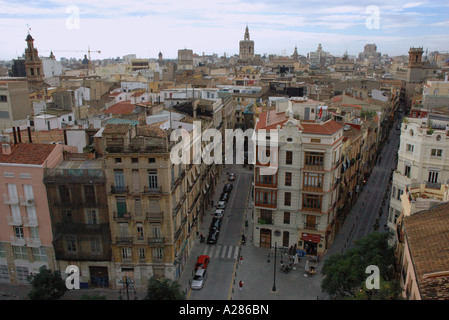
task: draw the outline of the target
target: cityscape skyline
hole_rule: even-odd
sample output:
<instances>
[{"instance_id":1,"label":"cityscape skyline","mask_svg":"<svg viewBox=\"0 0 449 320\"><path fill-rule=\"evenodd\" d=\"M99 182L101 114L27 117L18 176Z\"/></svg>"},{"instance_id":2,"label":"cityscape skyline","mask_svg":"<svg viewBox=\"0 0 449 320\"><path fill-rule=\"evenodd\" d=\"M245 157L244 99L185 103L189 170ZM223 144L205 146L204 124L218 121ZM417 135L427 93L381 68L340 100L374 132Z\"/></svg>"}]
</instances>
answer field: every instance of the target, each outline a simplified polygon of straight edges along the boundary
<instances>
[{"instance_id":1,"label":"cityscape skyline","mask_svg":"<svg viewBox=\"0 0 449 320\"><path fill-rule=\"evenodd\" d=\"M83 58L84 53L74 51L101 50L92 55L92 59L107 59L132 53L141 58L156 58L161 51L166 59L177 59L177 49L188 48L199 54L214 54L231 56L238 53L238 42L243 39L244 29L247 24L252 38L255 42L255 50L257 54L291 55L297 45L299 55L306 55L322 44L323 50L337 56L345 54L357 55L368 42L376 44L379 52L391 56L406 55L409 47L421 47L429 51L447 51L449 46L447 38L449 4L444 1L422 1L418 2L404 1L340 1L336 4L326 0L318 3L302 4L292 1L278 3L266 0L255 3L242 0L204 2L195 0L186 2L170 1L162 3L142 2L135 0L128 1L126 7L115 1L97 1L93 3L84 0L73 2L64 0L9 2L0 0L0 33L9 35L0 41L0 60L10 60L21 56L26 45L24 40L29 28L41 56L48 56L52 49L58 61L61 57Z\"/></svg>"}]
</instances>

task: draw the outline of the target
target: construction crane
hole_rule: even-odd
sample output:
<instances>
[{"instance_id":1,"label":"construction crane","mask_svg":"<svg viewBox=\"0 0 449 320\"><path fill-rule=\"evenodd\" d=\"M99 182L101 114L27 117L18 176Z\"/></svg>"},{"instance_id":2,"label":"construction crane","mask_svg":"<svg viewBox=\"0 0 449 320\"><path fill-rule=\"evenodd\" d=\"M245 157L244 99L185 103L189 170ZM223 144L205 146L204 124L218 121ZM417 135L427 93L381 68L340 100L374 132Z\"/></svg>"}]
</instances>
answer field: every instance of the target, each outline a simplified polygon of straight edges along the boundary
<instances>
[{"instance_id":1,"label":"construction crane","mask_svg":"<svg viewBox=\"0 0 449 320\"><path fill-rule=\"evenodd\" d=\"M91 52L102 54L100 50L91 50L89 46L88 45L88 50L86 51L80 50L41 50L44 52L78 52L85 53L87 52L88 56L88 69L91 70Z\"/></svg>"}]
</instances>

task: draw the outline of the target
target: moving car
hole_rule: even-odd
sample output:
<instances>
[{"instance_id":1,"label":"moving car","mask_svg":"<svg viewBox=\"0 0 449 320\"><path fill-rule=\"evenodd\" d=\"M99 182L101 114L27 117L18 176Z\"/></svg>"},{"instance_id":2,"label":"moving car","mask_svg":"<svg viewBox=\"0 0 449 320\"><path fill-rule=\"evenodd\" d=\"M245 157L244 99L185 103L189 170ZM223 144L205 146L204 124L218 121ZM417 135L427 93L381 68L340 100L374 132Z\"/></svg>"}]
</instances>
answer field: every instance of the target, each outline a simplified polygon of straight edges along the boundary
<instances>
[{"instance_id":1,"label":"moving car","mask_svg":"<svg viewBox=\"0 0 449 320\"><path fill-rule=\"evenodd\" d=\"M197 271L199 269L207 269L208 264L210 260L209 256L207 255L200 255L195 265L195 271Z\"/></svg>"},{"instance_id":2,"label":"moving car","mask_svg":"<svg viewBox=\"0 0 449 320\"><path fill-rule=\"evenodd\" d=\"M195 274L192 280L191 287L193 289L194 289L198 290L203 288L205 280L206 280L207 276L207 270L205 269L198 269Z\"/></svg>"},{"instance_id":3,"label":"moving car","mask_svg":"<svg viewBox=\"0 0 449 320\"><path fill-rule=\"evenodd\" d=\"M207 241L208 244L215 244L217 243L220 231L217 229L213 229L215 230L211 230L211 232L209 234Z\"/></svg>"},{"instance_id":4,"label":"moving car","mask_svg":"<svg viewBox=\"0 0 449 320\"><path fill-rule=\"evenodd\" d=\"M225 202L227 201L219 201L217 207L217 209L225 209L227 203Z\"/></svg>"},{"instance_id":5,"label":"moving car","mask_svg":"<svg viewBox=\"0 0 449 320\"><path fill-rule=\"evenodd\" d=\"M229 176L228 180L230 181L234 181L235 179L235 174L234 173L230 173Z\"/></svg>"},{"instance_id":6,"label":"moving car","mask_svg":"<svg viewBox=\"0 0 449 320\"><path fill-rule=\"evenodd\" d=\"M218 219L222 219L224 215L224 210L222 209L217 209L216 211L215 209L214 216L214 217Z\"/></svg>"}]
</instances>

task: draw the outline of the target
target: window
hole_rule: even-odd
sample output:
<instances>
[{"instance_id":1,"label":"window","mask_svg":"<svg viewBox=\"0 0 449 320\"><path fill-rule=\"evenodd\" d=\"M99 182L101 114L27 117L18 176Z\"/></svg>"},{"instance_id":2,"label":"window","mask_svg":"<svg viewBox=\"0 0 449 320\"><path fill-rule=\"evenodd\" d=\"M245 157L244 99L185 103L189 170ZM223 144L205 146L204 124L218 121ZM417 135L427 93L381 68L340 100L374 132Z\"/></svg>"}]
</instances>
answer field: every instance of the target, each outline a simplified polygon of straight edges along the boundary
<instances>
[{"instance_id":1,"label":"window","mask_svg":"<svg viewBox=\"0 0 449 320\"><path fill-rule=\"evenodd\" d=\"M47 262L48 260L45 248L32 248L32 250L34 261Z\"/></svg>"},{"instance_id":2,"label":"window","mask_svg":"<svg viewBox=\"0 0 449 320\"><path fill-rule=\"evenodd\" d=\"M151 163L155 163L156 161L156 159L154 158L148 158L148 162Z\"/></svg>"},{"instance_id":3,"label":"window","mask_svg":"<svg viewBox=\"0 0 449 320\"><path fill-rule=\"evenodd\" d=\"M286 224L290 224L290 212L284 212L284 216L283 223Z\"/></svg>"},{"instance_id":4,"label":"window","mask_svg":"<svg viewBox=\"0 0 449 320\"><path fill-rule=\"evenodd\" d=\"M148 170L148 184L150 189L154 189L158 188L157 170Z\"/></svg>"},{"instance_id":5,"label":"window","mask_svg":"<svg viewBox=\"0 0 449 320\"><path fill-rule=\"evenodd\" d=\"M159 261L161 261L163 258L163 248L157 248L153 249L153 256L154 260Z\"/></svg>"},{"instance_id":6,"label":"window","mask_svg":"<svg viewBox=\"0 0 449 320\"><path fill-rule=\"evenodd\" d=\"M69 209L62 209L62 213L63 221L69 223L73 222L73 220L72 211Z\"/></svg>"},{"instance_id":7,"label":"window","mask_svg":"<svg viewBox=\"0 0 449 320\"><path fill-rule=\"evenodd\" d=\"M285 192L284 201L284 205L286 206L290 206L291 204L291 193L289 192Z\"/></svg>"},{"instance_id":8,"label":"window","mask_svg":"<svg viewBox=\"0 0 449 320\"><path fill-rule=\"evenodd\" d=\"M124 178L124 174L122 170L115 170L114 173L115 186L121 188L123 188L125 185Z\"/></svg>"},{"instance_id":9,"label":"window","mask_svg":"<svg viewBox=\"0 0 449 320\"><path fill-rule=\"evenodd\" d=\"M122 248L121 251L122 260L131 260L132 256L132 248L126 247L128 248Z\"/></svg>"},{"instance_id":10,"label":"window","mask_svg":"<svg viewBox=\"0 0 449 320\"><path fill-rule=\"evenodd\" d=\"M13 246L13 250L14 256L15 259L24 260L28 260L28 256L27 247L17 246Z\"/></svg>"},{"instance_id":11,"label":"window","mask_svg":"<svg viewBox=\"0 0 449 320\"><path fill-rule=\"evenodd\" d=\"M24 239L23 227L14 227L14 233L16 238L19 239Z\"/></svg>"},{"instance_id":12,"label":"window","mask_svg":"<svg viewBox=\"0 0 449 320\"><path fill-rule=\"evenodd\" d=\"M285 186L291 186L292 184L291 185L292 181L292 173L290 172L286 172L285 175Z\"/></svg>"},{"instance_id":13,"label":"window","mask_svg":"<svg viewBox=\"0 0 449 320\"><path fill-rule=\"evenodd\" d=\"M138 158L132 158L131 160L132 164L138 164L139 160L138 162Z\"/></svg>"},{"instance_id":14,"label":"window","mask_svg":"<svg viewBox=\"0 0 449 320\"><path fill-rule=\"evenodd\" d=\"M305 152L305 166L306 168L315 169L324 169L322 168L324 165L324 153L316 152Z\"/></svg>"},{"instance_id":15,"label":"window","mask_svg":"<svg viewBox=\"0 0 449 320\"><path fill-rule=\"evenodd\" d=\"M3 244L1 242L0 244L0 258L6 258L6 250Z\"/></svg>"},{"instance_id":16,"label":"window","mask_svg":"<svg viewBox=\"0 0 449 320\"><path fill-rule=\"evenodd\" d=\"M431 156L434 157L441 157L442 155L442 149L431 149Z\"/></svg>"},{"instance_id":17,"label":"window","mask_svg":"<svg viewBox=\"0 0 449 320\"><path fill-rule=\"evenodd\" d=\"M90 240L90 250L92 254L101 254L102 250L101 245L101 239L98 237L90 237L89 242Z\"/></svg>"},{"instance_id":18,"label":"window","mask_svg":"<svg viewBox=\"0 0 449 320\"><path fill-rule=\"evenodd\" d=\"M7 96L5 95L0 95L0 102L7 102L8 100L7 101Z\"/></svg>"},{"instance_id":19,"label":"window","mask_svg":"<svg viewBox=\"0 0 449 320\"><path fill-rule=\"evenodd\" d=\"M398 188L397 191L398 191L397 196L396 200L397 198L397 200L401 200L401 195L403 194L403 190L402 190Z\"/></svg>"},{"instance_id":20,"label":"window","mask_svg":"<svg viewBox=\"0 0 449 320\"><path fill-rule=\"evenodd\" d=\"M290 164L292 164L293 152L291 151L286 151L286 164L292 165Z\"/></svg>"},{"instance_id":21,"label":"window","mask_svg":"<svg viewBox=\"0 0 449 320\"><path fill-rule=\"evenodd\" d=\"M312 190L310 189L317 190L322 190L323 184L323 180L324 174L318 173L308 172L304 172L303 183L303 189L308 190Z\"/></svg>"},{"instance_id":22,"label":"window","mask_svg":"<svg viewBox=\"0 0 449 320\"><path fill-rule=\"evenodd\" d=\"M119 217L121 217L125 214L127 213L126 197L116 197L116 201L117 213Z\"/></svg>"},{"instance_id":23,"label":"window","mask_svg":"<svg viewBox=\"0 0 449 320\"><path fill-rule=\"evenodd\" d=\"M438 172L434 171L429 171L429 175L428 180L429 183L438 183Z\"/></svg>"},{"instance_id":24,"label":"window","mask_svg":"<svg viewBox=\"0 0 449 320\"><path fill-rule=\"evenodd\" d=\"M6 265L0 265L0 283L10 283L10 279L9 275L8 266Z\"/></svg>"},{"instance_id":25,"label":"window","mask_svg":"<svg viewBox=\"0 0 449 320\"><path fill-rule=\"evenodd\" d=\"M136 224L137 232L137 239L139 240L143 240L144 238L144 232L142 223L138 223Z\"/></svg>"},{"instance_id":26,"label":"window","mask_svg":"<svg viewBox=\"0 0 449 320\"><path fill-rule=\"evenodd\" d=\"M122 163L122 159L120 158L114 158L115 165L116 164Z\"/></svg>"},{"instance_id":27,"label":"window","mask_svg":"<svg viewBox=\"0 0 449 320\"><path fill-rule=\"evenodd\" d=\"M414 145L407 144L406 147L406 151L411 152L415 151L414 150Z\"/></svg>"},{"instance_id":28,"label":"window","mask_svg":"<svg viewBox=\"0 0 449 320\"><path fill-rule=\"evenodd\" d=\"M264 221L266 223L271 224L272 222L272 212L271 210L267 210L261 209L260 212L260 219Z\"/></svg>"},{"instance_id":29,"label":"window","mask_svg":"<svg viewBox=\"0 0 449 320\"><path fill-rule=\"evenodd\" d=\"M320 195L304 194L303 199L303 209L305 209L315 211L321 211L321 202L322 196Z\"/></svg>"},{"instance_id":30,"label":"window","mask_svg":"<svg viewBox=\"0 0 449 320\"><path fill-rule=\"evenodd\" d=\"M30 233L31 239L36 240L40 240L39 232L39 228L37 227L30 227Z\"/></svg>"},{"instance_id":31,"label":"window","mask_svg":"<svg viewBox=\"0 0 449 320\"><path fill-rule=\"evenodd\" d=\"M91 225L95 225L98 224L98 215L96 209L87 209L86 212L86 223Z\"/></svg>"},{"instance_id":32,"label":"window","mask_svg":"<svg viewBox=\"0 0 449 320\"><path fill-rule=\"evenodd\" d=\"M76 253L77 249L76 244L76 240L74 236L66 236L65 238L66 248L67 252L72 253Z\"/></svg>"},{"instance_id":33,"label":"window","mask_svg":"<svg viewBox=\"0 0 449 320\"><path fill-rule=\"evenodd\" d=\"M26 267L21 267L17 266L16 269L17 279L19 283L28 283L29 269Z\"/></svg>"},{"instance_id":34,"label":"window","mask_svg":"<svg viewBox=\"0 0 449 320\"><path fill-rule=\"evenodd\" d=\"M321 139L311 139L311 142L314 143L321 143Z\"/></svg>"},{"instance_id":35,"label":"window","mask_svg":"<svg viewBox=\"0 0 449 320\"><path fill-rule=\"evenodd\" d=\"M139 256L139 260L143 261L144 259L145 261L145 248L139 248L138 250Z\"/></svg>"},{"instance_id":36,"label":"window","mask_svg":"<svg viewBox=\"0 0 449 320\"><path fill-rule=\"evenodd\" d=\"M406 165L405 166L404 175L408 177L409 179L410 177L411 171L411 167Z\"/></svg>"}]
</instances>

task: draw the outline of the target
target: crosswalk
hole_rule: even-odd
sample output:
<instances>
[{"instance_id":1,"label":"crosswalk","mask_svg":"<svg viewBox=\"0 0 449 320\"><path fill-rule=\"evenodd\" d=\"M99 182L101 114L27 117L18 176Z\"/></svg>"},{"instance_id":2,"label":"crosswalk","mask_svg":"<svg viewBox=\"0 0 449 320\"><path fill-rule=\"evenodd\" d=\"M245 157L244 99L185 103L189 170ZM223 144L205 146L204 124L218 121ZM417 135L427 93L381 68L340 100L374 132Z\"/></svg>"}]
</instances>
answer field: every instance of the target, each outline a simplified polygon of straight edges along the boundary
<instances>
[{"instance_id":1,"label":"crosswalk","mask_svg":"<svg viewBox=\"0 0 449 320\"><path fill-rule=\"evenodd\" d=\"M236 260L239 256L239 246L231 245L205 245L204 248L202 255L208 255L209 257L217 259L218 258L228 260Z\"/></svg>"}]
</instances>

